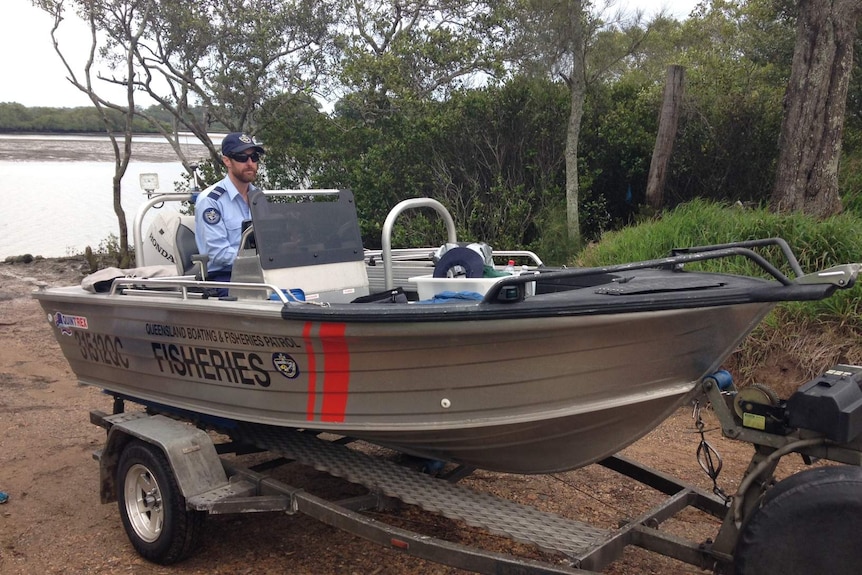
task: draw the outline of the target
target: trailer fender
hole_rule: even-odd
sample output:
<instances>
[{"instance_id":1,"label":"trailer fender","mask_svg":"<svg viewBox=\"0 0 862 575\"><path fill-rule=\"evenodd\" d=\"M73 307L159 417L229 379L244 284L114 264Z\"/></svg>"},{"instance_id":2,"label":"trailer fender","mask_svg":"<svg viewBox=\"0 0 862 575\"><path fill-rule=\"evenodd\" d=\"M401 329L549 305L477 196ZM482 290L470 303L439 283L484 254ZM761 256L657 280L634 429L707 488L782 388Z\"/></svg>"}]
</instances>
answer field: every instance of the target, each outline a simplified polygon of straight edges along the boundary
<instances>
[{"instance_id":1,"label":"trailer fender","mask_svg":"<svg viewBox=\"0 0 862 575\"><path fill-rule=\"evenodd\" d=\"M191 425L176 421L161 415L149 416L143 413L124 413L106 417L105 421L111 425L105 445L98 457L100 464L100 494L102 503L116 502L117 497L116 472L122 451L129 442L137 439L160 448L167 458L182 494L186 499L228 484L228 480L211 438L202 430Z\"/></svg>"}]
</instances>

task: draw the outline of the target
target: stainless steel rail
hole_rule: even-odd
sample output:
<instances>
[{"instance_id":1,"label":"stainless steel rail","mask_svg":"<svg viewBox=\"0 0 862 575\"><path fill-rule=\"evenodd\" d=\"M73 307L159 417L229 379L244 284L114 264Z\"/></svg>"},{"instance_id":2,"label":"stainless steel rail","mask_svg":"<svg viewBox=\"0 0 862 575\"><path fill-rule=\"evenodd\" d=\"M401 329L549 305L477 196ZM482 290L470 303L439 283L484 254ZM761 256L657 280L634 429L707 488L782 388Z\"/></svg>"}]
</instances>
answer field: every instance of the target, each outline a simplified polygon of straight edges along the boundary
<instances>
[{"instance_id":1,"label":"stainless steel rail","mask_svg":"<svg viewBox=\"0 0 862 575\"><path fill-rule=\"evenodd\" d=\"M174 288L178 291L170 292L163 292L153 291L151 295L179 295L183 299L189 299L189 289L193 288L204 289L215 289L219 288L260 290L275 293L280 301L284 304L292 302L297 303L306 303L299 300L289 292L285 293L282 289L272 284L263 283L202 281L180 277L168 278L118 278L113 281L109 295L118 295L121 290L129 289L146 288L153 290L168 288Z\"/></svg>"},{"instance_id":2,"label":"stainless steel rail","mask_svg":"<svg viewBox=\"0 0 862 575\"><path fill-rule=\"evenodd\" d=\"M449 213L441 203L430 198L415 198L401 201L389 212L383 226L381 240L384 269L385 289L394 289L392 266L392 253L391 238L395 220L406 210L424 207L431 207L441 216L447 229L448 243L456 243L457 237L454 221Z\"/></svg>"}]
</instances>

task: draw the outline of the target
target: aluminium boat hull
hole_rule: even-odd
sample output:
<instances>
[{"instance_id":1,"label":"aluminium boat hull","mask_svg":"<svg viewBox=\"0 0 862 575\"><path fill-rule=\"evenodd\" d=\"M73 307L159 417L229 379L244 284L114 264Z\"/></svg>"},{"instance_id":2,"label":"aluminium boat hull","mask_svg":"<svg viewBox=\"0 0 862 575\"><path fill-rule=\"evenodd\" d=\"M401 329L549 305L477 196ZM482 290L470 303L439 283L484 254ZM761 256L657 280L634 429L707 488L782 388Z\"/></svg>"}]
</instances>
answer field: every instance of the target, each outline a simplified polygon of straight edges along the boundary
<instances>
[{"instance_id":1,"label":"aluminium boat hull","mask_svg":"<svg viewBox=\"0 0 862 575\"><path fill-rule=\"evenodd\" d=\"M426 312L432 306L363 304L361 318L337 315L337 306L319 312L304 305L256 300L225 301L91 293L74 287L49 289L36 294L66 358L81 382L146 403L222 418L329 432L362 439L405 452L492 470L521 473L542 473L581 467L619 451L653 429L687 398L703 376L712 373L774 305L771 301L683 307L662 306L615 313L516 313L523 302L509 305L507 314L469 316L485 304L452 305L443 312ZM389 309L416 310L418 321L391 320Z\"/></svg>"},{"instance_id":2,"label":"aluminium boat hull","mask_svg":"<svg viewBox=\"0 0 862 575\"><path fill-rule=\"evenodd\" d=\"M90 293L78 287L51 289L36 293L65 355L80 381L156 409L182 411L185 418L218 417L221 425L243 421L334 433L366 440L416 455L499 471L538 473L577 468L615 453L647 433L690 396L701 379L714 371L777 302L816 300L853 285L861 267L853 263L805 276L785 241L775 238L675 250L666 258L595 268L550 269L537 260L523 274L498 276L490 246L457 244L454 221L442 205L428 198L414 198L395 205L383 225L380 258L364 250L353 194L348 190L252 191L248 198L252 221L243 233L229 284L198 281L189 276L142 279L129 271L93 285L110 282L108 293ZM449 242L437 249L394 259L391 248L392 225L403 209L431 207L443 217ZM182 225L155 224L146 236L159 254L170 254L170 274L204 273L204 261L196 258ZM684 265L726 258L745 258L759 268L758 277L686 271ZM421 302L407 302L394 283L397 270L424 273L433 259L433 274L412 278ZM135 256L144 254L141 226L146 209L166 200L188 201L184 193L151 198L135 219ZM778 248L797 277L792 281L753 248ZM372 279L383 271L385 291L371 294ZM216 287L229 290L228 298L208 297ZM141 258L138 267L154 265Z\"/></svg>"}]
</instances>

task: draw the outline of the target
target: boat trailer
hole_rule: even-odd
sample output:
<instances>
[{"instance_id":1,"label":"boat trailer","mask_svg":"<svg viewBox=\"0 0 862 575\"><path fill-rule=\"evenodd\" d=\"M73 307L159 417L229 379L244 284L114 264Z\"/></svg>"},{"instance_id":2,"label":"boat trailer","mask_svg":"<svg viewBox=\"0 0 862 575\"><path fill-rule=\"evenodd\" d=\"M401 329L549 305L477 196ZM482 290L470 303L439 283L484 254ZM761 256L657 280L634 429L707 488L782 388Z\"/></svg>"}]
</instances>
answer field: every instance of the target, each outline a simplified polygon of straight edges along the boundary
<instances>
[{"instance_id":1,"label":"boat trailer","mask_svg":"<svg viewBox=\"0 0 862 575\"><path fill-rule=\"evenodd\" d=\"M719 574L857 573L862 554L854 539L862 525L862 367L837 365L802 387L786 403L762 386L737 390L725 371L703 378L694 410L713 409L726 437L754 445L754 454L736 493L727 497L717 485L716 451L702 437L697 459L716 485L713 494L617 454L597 463L666 495L661 503L614 529L602 528L468 488L457 482L474 471L460 466L436 476L355 447L349 438L210 417L149 404L134 398L115 396L113 414L91 411L91 422L108 430L105 446L93 455L100 463L101 501L107 503L117 501L124 527L135 549L147 560L162 564L179 562L193 552L202 520L208 514L263 512L301 513L349 533L420 558L478 573L530 573L579 574L598 573L620 557L627 546L637 546ZM391 510L397 500L541 550L547 559L529 558L467 546L397 527L362 512ZM302 464L368 489L365 495L331 501L275 479L257 466L245 467L229 456L264 452L273 458L269 465ZM690 506L723 521L715 538L691 542L661 529L662 524ZM798 452L808 465L821 460L843 464L812 467L776 483L774 473L781 457ZM125 411L126 400L146 406L144 411Z\"/></svg>"}]
</instances>

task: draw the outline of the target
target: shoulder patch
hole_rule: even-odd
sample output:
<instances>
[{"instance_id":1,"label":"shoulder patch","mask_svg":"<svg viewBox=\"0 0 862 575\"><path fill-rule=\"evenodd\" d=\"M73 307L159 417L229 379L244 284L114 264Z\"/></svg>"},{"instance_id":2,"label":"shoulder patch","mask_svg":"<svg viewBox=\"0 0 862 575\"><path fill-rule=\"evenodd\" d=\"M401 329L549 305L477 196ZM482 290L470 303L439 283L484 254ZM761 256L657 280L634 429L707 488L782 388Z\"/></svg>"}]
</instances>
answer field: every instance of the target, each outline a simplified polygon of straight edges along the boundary
<instances>
[{"instance_id":1,"label":"shoulder patch","mask_svg":"<svg viewBox=\"0 0 862 575\"><path fill-rule=\"evenodd\" d=\"M211 225L219 223L221 220L221 215L218 209L211 207L204 210L203 214L203 218L206 223Z\"/></svg>"}]
</instances>

